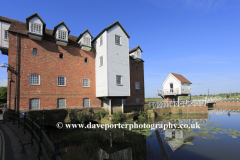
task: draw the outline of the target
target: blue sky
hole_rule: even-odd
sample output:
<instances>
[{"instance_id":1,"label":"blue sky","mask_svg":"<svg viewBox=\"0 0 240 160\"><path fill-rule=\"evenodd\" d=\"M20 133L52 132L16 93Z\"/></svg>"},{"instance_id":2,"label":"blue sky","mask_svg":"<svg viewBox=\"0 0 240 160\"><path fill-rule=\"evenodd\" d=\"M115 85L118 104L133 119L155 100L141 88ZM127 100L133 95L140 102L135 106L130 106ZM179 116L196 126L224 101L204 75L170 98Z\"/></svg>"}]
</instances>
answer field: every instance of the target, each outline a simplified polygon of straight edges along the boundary
<instances>
[{"instance_id":1,"label":"blue sky","mask_svg":"<svg viewBox=\"0 0 240 160\"><path fill-rule=\"evenodd\" d=\"M51 0L33 1L24 0L24 1L1 0L1 6L0 15L25 22L27 17L37 12L45 22L47 28L51 29L63 20L71 31L71 35L80 36L78 35L88 28L94 37L98 34L106 27L118 20L123 26L130 36L130 49L140 44L143 51L142 58L145 62L144 64L145 78L145 97L156 97L157 90L162 88L162 83L170 72L181 74L192 82L192 94L207 94L207 89L209 89L211 94L235 92L240 92L240 67L239 63L240 57L240 0L95 0L55 1ZM7 86L7 73L5 68L0 68L0 86ZM8 61L6 56L0 54L0 64Z\"/></svg>"}]
</instances>

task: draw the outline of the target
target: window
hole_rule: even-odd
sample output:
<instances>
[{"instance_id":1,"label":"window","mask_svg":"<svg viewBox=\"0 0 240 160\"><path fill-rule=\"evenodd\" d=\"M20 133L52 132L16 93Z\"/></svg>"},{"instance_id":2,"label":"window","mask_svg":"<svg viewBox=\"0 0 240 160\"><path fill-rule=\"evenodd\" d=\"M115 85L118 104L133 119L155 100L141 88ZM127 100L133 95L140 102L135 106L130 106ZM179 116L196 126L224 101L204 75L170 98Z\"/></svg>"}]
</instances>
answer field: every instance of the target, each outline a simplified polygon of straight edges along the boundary
<instances>
[{"instance_id":1,"label":"window","mask_svg":"<svg viewBox=\"0 0 240 160\"><path fill-rule=\"evenodd\" d=\"M30 32L38 34L42 34L42 25L40 24L35 23L31 22L30 23Z\"/></svg>"},{"instance_id":2,"label":"window","mask_svg":"<svg viewBox=\"0 0 240 160\"><path fill-rule=\"evenodd\" d=\"M40 85L40 75L36 74L30 74L30 85Z\"/></svg>"},{"instance_id":3,"label":"window","mask_svg":"<svg viewBox=\"0 0 240 160\"><path fill-rule=\"evenodd\" d=\"M115 44L120 45L121 44L120 39L121 41L121 37L119 35L115 35Z\"/></svg>"},{"instance_id":4,"label":"window","mask_svg":"<svg viewBox=\"0 0 240 160\"><path fill-rule=\"evenodd\" d=\"M58 76L57 79L57 86L66 86L66 78L63 76Z\"/></svg>"},{"instance_id":5,"label":"window","mask_svg":"<svg viewBox=\"0 0 240 160\"><path fill-rule=\"evenodd\" d=\"M35 48L33 48L33 52L32 53L33 55L37 55L37 49Z\"/></svg>"},{"instance_id":6,"label":"window","mask_svg":"<svg viewBox=\"0 0 240 160\"><path fill-rule=\"evenodd\" d=\"M100 40L100 47L103 43L103 37L101 35Z\"/></svg>"},{"instance_id":7,"label":"window","mask_svg":"<svg viewBox=\"0 0 240 160\"><path fill-rule=\"evenodd\" d=\"M135 89L140 89L140 85L139 82L135 82Z\"/></svg>"},{"instance_id":8,"label":"window","mask_svg":"<svg viewBox=\"0 0 240 160\"><path fill-rule=\"evenodd\" d=\"M90 43L90 38L88 37L84 37L84 45L91 46Z\"/></svg>"},{"instance_id":9,"label":"window","mask_svg":"<svg viewBox=\"0 0 240 160\"><path fill-rule=\"evenodd\" d=\"M89 79L87 78L83 78L83 87L89 87L90 86L89 83Z\"/></svg>"},{"instance_id":10,"label":"window","mask_svg":"<svg viewBox=\"0 0 240 160\"><path fill-rule=\"evenodd\" d=\"M40 99L34 98L32 99L30 99L29 102L29 109L40 109Z\"/></svg>"},{"instance_id":11,"label":"window","mask_svg":"<svg viewBox=\"0 0 240 160\"><path fill-rule=\"evenodd\" d=\"M9 33L6 29L5 32L5 37L4 35L5 40L9 40Z\"/></svg>"},{"instance_id":12,"label":"window","mask_svg":"<svg viewBox=\"0 0 240 160\"><path fill-rule=\"evenodd\" d=\"M66 108L66 99L64 98L58 98L57 101L57 108Z\"/></svg>"},{"instance_id":13,"label":"window","mask_svg":"<svg viewBox=\"0 0 240 160\"><path fill-rule=\"evenodd\" d=\"M126 99L122 99L123 106L124 105L126 105Z\"/></svg>"},{"instance_id":14,"label":"window","mask_svg":"<svg viewBox=\"0 0 240 160\"><path fill-rule=\"evenodd\" d=\"M136 98L136 104L140 104L140 98Z\"/></svg>"},{"instance_id":15,"label":"window","mask_svg":"<svg viewBox=\"0 0 240 160\"><path fill-rule=\"evenodd\" d=\"M67 32L66 31L58 30L58 39L64 40L68 39L66 38L67 36Z\"/></svg>"},{"instance_id":16,"label":"window","mask_svg":"<svg viewBox=\"0 0 240 160\"><path fill-rule=\"evenodd\" d=\"M83 107L89 107L90 105L90 99L88 98L83 98Z\"/></svg>"},{"instance_id":17,"label":"window","mask_svg":"<svg viewBox=\"0 0 240 160\"><path fill-rule=\"evenodd\" d=\"M84 63L88 63L88 58L87 57L84 59Z\"/></svg>"},{"instance_id":18,"label":"window","mask_svg":"<svg viewBox=\"0 0 240 160\"><path fill-rule=\"evenodd\" d=\"M60 53L59 55L59 59L63 59L63 53Z\"/></svg>"},{"instance_id":19,"label":"window","mask_svg":"<svg viewBox=\"0 0 240 160\"><path fill-rule=\"evenodd\" d=\"M141 58L141 51L139 49L137 52L137 58Z\"/></svg>"},{"instance_id":20,"label":"window","mask_svg":"<svg viewBox=\"0 0 240 160\"><path fill-rule=\"evenodd\" d=\"M116 77L116 84L118 85L122 85L122 76L118 75Z\"/></svg>"},{"instance_id":21,"label":"window","mask_svg":"<svg viewBox=\"0 0 240 160\"><path fill-rule=\"evenodd\" d=\"M103 56L101 56L100 59L100 66L103 66Z\"/></svg>"}]
</instances>

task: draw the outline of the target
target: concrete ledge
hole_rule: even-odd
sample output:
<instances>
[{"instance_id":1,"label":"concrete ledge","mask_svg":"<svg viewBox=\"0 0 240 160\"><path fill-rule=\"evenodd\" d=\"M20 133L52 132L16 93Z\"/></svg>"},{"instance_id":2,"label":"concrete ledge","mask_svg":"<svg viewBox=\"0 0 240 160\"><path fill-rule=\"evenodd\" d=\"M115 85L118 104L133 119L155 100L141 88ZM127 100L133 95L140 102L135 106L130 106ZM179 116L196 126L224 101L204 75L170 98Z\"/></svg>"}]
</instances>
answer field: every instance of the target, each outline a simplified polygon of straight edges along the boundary
<instances>
[{"instance_id":1,"label":"concrete ledge","mask_svg":"<svg viewBox=\"0 0 240 160\"><path fill-rule=\"evenodd\" d=\"M165 113L169 113L169 111L172 113L179 113L179 112L181 108L182 113L201 113L208 112L208 107L206 106L199 106L195 107L174 107L158 108L154 109L157 114L159 115Z\"/></svg>"}]
</instances>

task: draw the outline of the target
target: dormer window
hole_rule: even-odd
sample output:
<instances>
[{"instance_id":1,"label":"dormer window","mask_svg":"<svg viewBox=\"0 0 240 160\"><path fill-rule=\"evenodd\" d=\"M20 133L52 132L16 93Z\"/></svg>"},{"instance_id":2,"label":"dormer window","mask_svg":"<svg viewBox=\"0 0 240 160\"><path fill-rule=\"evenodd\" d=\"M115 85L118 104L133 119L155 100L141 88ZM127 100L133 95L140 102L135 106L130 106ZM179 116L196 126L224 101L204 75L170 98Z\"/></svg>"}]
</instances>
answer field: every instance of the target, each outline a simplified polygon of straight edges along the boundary
<instances>
[{"instance_id":1,"label":"dormer window","mask_svg":"<svg viewBox=\"0 0 240 160\"><path fill-rule=\"evenodd\" d=\"M28 31L29 38L36 40L42 41L40 40L42 40L42 36L44 35L46 25L45 23L37 13L34 14L26 18L26 25L29 32Z\"/></svg>"},{"instance_id":2,"label":"dormer window","mask_svg":"<svg viewBox=\"0 0 240 160\"><path fill-rule=\"evenodd\" d=\"M87 29L82 33L80 34L77 40L77 41L79 44L81 48L81 50L88 51L90 51L92 49L91 44L91 40L93 37L88 29Z\"/></svg>"},{"instance_id":3,"label":"dormer window","mask_svg":"<svg viewBox=\"0 0 240 160\"><path fill-rule=\"evenodd\" d=\"M67 32L66 31L58 30L58 39L64 40L68 40L66 39L67 35Z\"/></svg>"},{"instance_id":4,"label":"dormer window","mask_svg":"<svg viewBox=\"0 0 240 160\"><path fill-rule=\"evenodd\" d=\"M35 23L31 22L30 23L30 32L33 33L38 34L42 34L42 25L40 24Z\"/></svg>"}]
</instances>

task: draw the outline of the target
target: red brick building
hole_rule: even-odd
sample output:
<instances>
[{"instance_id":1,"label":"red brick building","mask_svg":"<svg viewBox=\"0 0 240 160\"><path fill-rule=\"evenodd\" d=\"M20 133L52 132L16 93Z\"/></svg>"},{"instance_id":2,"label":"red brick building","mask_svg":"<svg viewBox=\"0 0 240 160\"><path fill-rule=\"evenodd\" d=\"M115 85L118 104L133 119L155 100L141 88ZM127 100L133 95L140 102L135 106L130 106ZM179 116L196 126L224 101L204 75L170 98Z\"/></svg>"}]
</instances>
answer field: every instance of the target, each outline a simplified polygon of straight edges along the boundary
<instances>
[{"instance_id":1,"label":"red brick building","mask_svg":"<svg viewBox=\"0 0 240 160\"><path fill-rule=\"evenodd\" d=\"M47 109L68 108L97 107L103 106L106 101L108 106L121 105L143 105L145 101L144 92L144 70L143 61L140 56L142 51L139 46L127 52L120 50L129 45L123 41L125 35L128 35L121 25L118 21L114 23L103 31L94 39L90 32L86 30L78 37L70 35L70 31L64 21L57 25L53 30L47 29L45 23L38 14L34 14L26 19L26 23L0 16L0 23L4 23L8 28L4 36L4 40L9 44L0 48L3 54L8 55L8 107L12 109L17 107L21 111L25 111L31 109ZM125 76L126 70L121 69L121 66L117 66L113 73L118 74L113 78L110 77L111 74L110 70L121 63L110 64L108 60L112 53L107 51L103 52L95 46L99 39L100 44L105 42L102 37L105 33L110 35L110 31L115 33L114 40L117 47L121 47L117 54L120 60L122 57L125 62L123 68L128 64L129 76ZM107 77L107 88L103 88L105 82L100 80ZM106 66L103 65L107 65L106 76L104 76L105 71L98 71ZM110 46L110 37L106 43ZM117 33L120 27L121 32ZM99 94L107 91L106 94ZM107 56L107 60L103 59ZM103 54L98 58L97 56ZM128 58L126 60L126 53Z\"/></svg>"}]
</instances>

